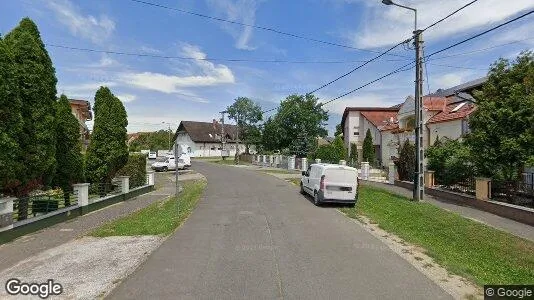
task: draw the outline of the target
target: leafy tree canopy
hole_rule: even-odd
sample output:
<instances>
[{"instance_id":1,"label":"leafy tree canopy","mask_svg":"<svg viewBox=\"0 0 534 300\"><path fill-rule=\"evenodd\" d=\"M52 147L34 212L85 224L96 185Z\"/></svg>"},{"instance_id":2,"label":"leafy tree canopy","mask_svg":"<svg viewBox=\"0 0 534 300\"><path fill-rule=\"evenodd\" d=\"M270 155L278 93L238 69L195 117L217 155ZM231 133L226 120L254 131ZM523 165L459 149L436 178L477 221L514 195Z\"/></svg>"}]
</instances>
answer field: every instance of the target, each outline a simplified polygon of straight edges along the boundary
<instances>
[{"instance_id":1,"label":"leafy tree canopy","mask_svg":"<svg viewBox=\"0 0 534 300\"><path fill-rule=\"evenodd\" d=\"M133 152L137 152L141 150L152 150L154 151L167 149L171 149L173 141L172 132L169 138L169 130L161 130L153 132L145 132L139 133L138 137L129 144L129 150ZM169 147L169 142L171 144Z\"/></svg>"},{"instance_id":2,"label":"leafy tree canopy","mask_svg":"<svg viewBox=\"0 0 534 300\"><path fill-rule=\"evenodd\" d=\"M258 144L261 140L261 135L257 123L262 120L262 111L260 106L249 98L243 97L238 97L231 106L227 107L228 117L238 123L239 137L246 145L246 149L247 153L249 144Z\"/></svg>"},{"instance_id":3,"label":"leafy tree canopy","mask_svg":"<svg viewBox=\"0 0 534 300\"><path fill-rule=\"evenodd\" d=\"M373 141L372 135L370 129L367 129L366 135L364 139L363 144L362 161L366 162L370 162L368 163L373 166L376 164L376 160L375 147Z\"/></svg>"}]
</instances>

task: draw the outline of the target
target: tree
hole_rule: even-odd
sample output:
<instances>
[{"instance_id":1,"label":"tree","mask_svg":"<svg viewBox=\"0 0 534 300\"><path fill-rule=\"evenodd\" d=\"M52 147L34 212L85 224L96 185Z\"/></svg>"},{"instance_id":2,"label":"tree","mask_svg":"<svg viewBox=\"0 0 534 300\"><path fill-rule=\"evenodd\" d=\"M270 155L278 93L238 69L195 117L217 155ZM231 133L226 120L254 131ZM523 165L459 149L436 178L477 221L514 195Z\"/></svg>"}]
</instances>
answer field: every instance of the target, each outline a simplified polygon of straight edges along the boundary
<instances>
[{"instance_id":1,"label":"tree","mask_svg":"<svg viewBox=\"0 0 534 300\"><path fill-rule=\"evenodd\" d=\"M278 149L290 148L294 140L296 140L300 132L304 129L309 138L325 137L328 133L325 127L328 120L328 112L323 109L321 104L318 103L318 98L311 94L304 95L292 95L283 100L280 105L276 114L269 125L279 134L276 140Z\"/></svg>"},{"instance_id":2,"label":"tree","mask_svg":"<svg viewBox=\"0 0 534 300\"><path fill-rule=\"evenodd\" d=\"M59 187L63 190L65 202L65 206L70 206L70 193L72 184L83 180L83 157L81 153L82 149L80 138L79 125L78 121L72 113L68 99L65 95L61 95L56 107L56 155L57 167L54 179L54 185Z\"/></svg>"},{"instance_id":3,"label":"tree","mask_svg":"<svg viewBox=\"0 0 534 300\"><path fill-rule=\"evenodd\" d=\"M168 135L170 135L168 130L162 130L157 131L153 132L145 132L139 133L138 137L130 143L129 148L130 151L138 151L146 149L152 150L156 150L169 149L169 143L172 142Z\"/></svg>"},{"instance_id":4,"label":"tree","mask_svg":"<svg viewBox=\"0 0 534 300\"><path fill-rule=\"evenodd\" d=\"M263 127L261 141L262 148L267 151L280 150L280 144L281 132L280 127L276 119L270 117L264 122Z\"/></svg>"},{"instance_id":5,"label":"tree","mask_svg":"<svg viewBox=\"0 0 534 300\"><path fill-rule=\"evenodd\" d=\"M464 181L475 174L475 169L472 163L472 156L469 147L462 142L457 140L452 140L444 139L443 141L437 140L425 153L428 160L427 166L429 170L435 171L435 179L438 184L449 185Z\"/></svg>"},{"instance_id":6,"label":"tree","mask_svg":"<svg viewBox=\"0 0 534 300\"><path fill-rule=\"evenodd\" d=\"M405 181L411 181L413 182L415 174L415 146L406 139L404 143L400 146L399 153L399 158L394 161L394 162L397 167L398 172L400 180Z\"/></svg>"},{"instance_id":7,"label":"tree","mask_svg":"<svg viewBox=\"0 0 534 300\"><path fill-rule=\"evenodd\" d=\"M312 155L311 159L321 159L322 162L333 163L337 164L341 160L347 160L347 152L342 138L338 135L331 144L327 144L319 146L316 151Z\"/></svg>"},{"instance_id":8,"label":"tree","mask_svg":"<svg viewBox=\"0 0 534 300\"><path fill-rule=\"evenodd\" d=\"M307 157L307 155L315 150L317 142L316 138L308 134L306 129L302 124L301 129L298 133L297 137L290 146L290 152L300 158Z\"/></svg>"},{"instance_id":9,"label":"tree","mask_svg":"<svg viewBox=\"0 0 534 300\"><path fill-rule=\"evenodd\" d=\"M86 174L90 182L95 183L110 183L116 172L122 168L128 161L128 149L126 144L127 132L126 127L128 124L126 111L122 103L117 97L113 95L109 88L105 87L100 87L96 93L95 97L94 112L94 125L90 143L87 151Z\"/></svg>"},{"instance_id":10,"label":"tree","mask_svg":"<svg viewBox=\"0 0 534 300\"><path fill-rule=\"evenodd\" d=\"M28 18L23 18L17 27L7 34L4 41L9 51L13 56L16 89L22 102L20 111L22 118L22 130L17 137L19 148L22 154L20 162L21 169L17 170L17 179L18 185L14 189L14 194L19 197L27 195L31 190L41 185L49 186L55 173L56 163L56 139L55 120L56 86L57 81L54 67L41 39L37 26ZM27 214L27 203L21 202L19 206L19 219L25 219Z\"/></svg>"},{"instance_id":11,"label":"tree","mask_svg":"<svg viewBox=\"0 0 534 300\"><path fill-rule=\"evenodd\" d=\"M477 105L476 111L469 116L470 133L466 139L474 154L473 157L480 175L489 177L498 182L512 182L518 180L521 172L527 163L534 162L534 58L533 52L523 52L514 62L502 58L493 64L490 70L487 81L483 86L481 90L474 93Z\"/></svg>"},{"instance_id":12,"label":"tree","mask_svg":"<svg viewBox=\"0 0 534 300\"><path fill-rule=\"evenodd\" d=\"M336 128L334 136L336 137L343 134L343 131L342 124L338 124L337 123Z\"/></svg>"},{"instance_id":13,"label":"tree","mask_svg":"<svg viewBox=\"0 0 534 300\"><path fill-rule=\"evenodd\" d=\"M358 162L358 152L356 143L351 143L350 148L350 154L348 162L350 166L354 167L357 166Z\"/></svg>"},{"instance_id":14,"label":"tree","mask_svg":"<svg viewBox=\"0 0 534 300\"><path fill-rule=\"evenodd\" d=\"M376 160L375 147L373 141L373 140L370 129L367 129L366 135L364 139L363 144L362 161L367 162L371 165L375 165Z\"/></svg>"},{"instance_id":15,"label":"tree","mask_svg":"<svg viewBox=\"0 0 534 300\"><path fill-rule=\"evenodd\" d=\"M231 106L227 107L228 116L237 123L237 128L240 140L244 141L246 149L244 153L249 154L249 146L254 143L258 142L259 139L257 123L262 120L262 114L261 107L250 99L245 97L238 97Z\"/></svg>"},{"instance_id":16,"label":"tree","mask_svg":"<svg viewBox=\"0 0 534 300\"><path fill-rule=\"evenodd\" d=\"M20 185L19 177L23 169L23 165L19 141L23 126L23 121L21 113L22 103L18 93L17 83L15 76L15 70L13 62L13 55L0 36L0 136L0 194L15 194L14 188Z\"/></svg>"}]
</instances>

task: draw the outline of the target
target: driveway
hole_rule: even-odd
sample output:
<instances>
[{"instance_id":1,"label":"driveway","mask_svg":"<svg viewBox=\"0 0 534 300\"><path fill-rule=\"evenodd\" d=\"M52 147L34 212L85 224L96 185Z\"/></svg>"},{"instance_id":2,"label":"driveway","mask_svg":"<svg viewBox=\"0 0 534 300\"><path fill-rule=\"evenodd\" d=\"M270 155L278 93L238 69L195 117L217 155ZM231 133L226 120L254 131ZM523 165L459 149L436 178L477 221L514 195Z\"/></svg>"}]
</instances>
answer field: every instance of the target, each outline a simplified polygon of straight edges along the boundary
<instances>
[{"instance_id":1,"label":"driveway","mask_svg":"<svg viewBox=\"0 0 534 300\"><path fill-rule=\"evenodd\" d=\"M373 299L451 299L448 294L357 224L340 214L332 207L316 207L290 184L272 176L249 170L200 162L193 162L193 169L207 176L208 184L204 196L193 213L183 226L156 250L145 263L109 296L113 299L288 299Z\"/></svg>"}]
</instances>

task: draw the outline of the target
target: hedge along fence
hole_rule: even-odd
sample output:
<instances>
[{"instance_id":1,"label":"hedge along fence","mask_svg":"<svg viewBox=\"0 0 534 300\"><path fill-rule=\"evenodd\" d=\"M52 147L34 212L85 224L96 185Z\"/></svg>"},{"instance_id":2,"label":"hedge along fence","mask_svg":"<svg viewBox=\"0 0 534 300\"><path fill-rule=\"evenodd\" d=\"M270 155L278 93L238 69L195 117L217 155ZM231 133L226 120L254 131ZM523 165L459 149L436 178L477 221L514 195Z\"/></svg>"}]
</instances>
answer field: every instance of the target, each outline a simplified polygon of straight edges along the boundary
<instances>
[{"instance_id":1,"label":"hedge along fence","mask_svg":"<svg viewBox=\"0 0 534 300\"><path fill-rule=\"evenodd\" d=\"M146 183L146 156L143 154L135 153L129 155L128 161L126 165L117 173L117 176L129 176L129 182L130 188L133 188L145 185Z\"/></svg>"}]
</instances>

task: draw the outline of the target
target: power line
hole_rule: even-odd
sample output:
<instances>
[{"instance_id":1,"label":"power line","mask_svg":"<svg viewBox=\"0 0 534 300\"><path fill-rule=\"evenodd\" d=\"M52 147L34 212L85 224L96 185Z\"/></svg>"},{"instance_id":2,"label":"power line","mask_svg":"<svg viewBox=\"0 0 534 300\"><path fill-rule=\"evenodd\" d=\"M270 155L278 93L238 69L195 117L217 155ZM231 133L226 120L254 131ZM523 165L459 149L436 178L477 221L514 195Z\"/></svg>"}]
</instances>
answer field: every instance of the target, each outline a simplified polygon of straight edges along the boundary
<instances>
[{"instance_id":1,"label":"power line","mask_svg":"<svg viewBox=\"0 0 534 300\"><path fill-rule=\"evenodd\" d=\"M430 57L434 55L448 50L452 48L460 45L476 38L491 32L504 26L521 19L533 13L534 13L534 10L532 10L512 19L508 21L493 27L480 33L463 40L459 42L453 44L447 47L429 54L426 58Z\"/></svg>"},{"instance_id":2,"label":"power line","mask_svg":"<svg viewBox=\"0 0 534 300\"><path fill-rule=\"evenodd\" d=\"M376 53L380 53L380 51L376 50L365 49L337 43L331 42L287 32L282 31L273 28L257 25L244 23L221 18L207 15L195 12L159 4L146 1L138 0L130 0L130 1L150 6L167 9L195 16L213 20L247 27L268 31L278 34L300 39L328 45L351 49L365 52ZM401 57L407 57L405 56L391 53L387 55Z\"/></svg>"},{"instance_id":3,"label":"power line","mask_svg":"<svg viewBox=\"0 0 534 300\"><path fill-rule=\"evenodd\" d=\"M433 58L431 61L439 60L452 57L462 56L467 55L474 54L490 50L500 47L515 44L534 39L533 37L529 37L531 38L527 38L513 41L501 44L499 44L479 49L477 49L460 53L456 53L448 55L441 56Z\"/></svg>"},{"instance_id":4,"label":"power line","mask_svg":"<svg viewBox=\"0 0 534 300\"><path fill-rule=\"evenodd\" d=\"M424 28L423 31L427 31L426 30L431 28L449 18L460 11L473 4L479 0L474 0L470 2L452 12L446 16L442 18L430 25Z\"/></svg>"}]
</instances>

